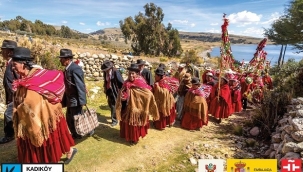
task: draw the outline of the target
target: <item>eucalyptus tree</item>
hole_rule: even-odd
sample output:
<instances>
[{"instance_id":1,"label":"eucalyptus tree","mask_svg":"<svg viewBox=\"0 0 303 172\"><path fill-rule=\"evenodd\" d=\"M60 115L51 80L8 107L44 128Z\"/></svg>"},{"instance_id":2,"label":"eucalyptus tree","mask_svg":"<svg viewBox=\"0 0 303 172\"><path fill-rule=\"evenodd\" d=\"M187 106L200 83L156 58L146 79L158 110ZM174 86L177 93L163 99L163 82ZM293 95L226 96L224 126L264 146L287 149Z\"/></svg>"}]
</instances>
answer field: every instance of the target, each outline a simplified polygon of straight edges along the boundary
<instances>
[{"instance_id":1,"label":"eucalyptus tree","mask_svg":"<svg viewBox=\"0 0 303 172\"><path fill-rule=\"evenodd\" d=\"M159 56L162 52L162 54L170 56L178 55L178 52L182 52L182 49L180 43L179 35L177 30L172 28L172 26L169 22L168 27L167 27L162 23L164 18L164 14L162 9L153 3L148 4L144 5L145 13L140 12L133 17L128 17L123 20L124 21L120 20L120 27L124 36L126 43L131 42L131 46L135 54L139 54L141 53Z\"/></svg>"}]
</instances>

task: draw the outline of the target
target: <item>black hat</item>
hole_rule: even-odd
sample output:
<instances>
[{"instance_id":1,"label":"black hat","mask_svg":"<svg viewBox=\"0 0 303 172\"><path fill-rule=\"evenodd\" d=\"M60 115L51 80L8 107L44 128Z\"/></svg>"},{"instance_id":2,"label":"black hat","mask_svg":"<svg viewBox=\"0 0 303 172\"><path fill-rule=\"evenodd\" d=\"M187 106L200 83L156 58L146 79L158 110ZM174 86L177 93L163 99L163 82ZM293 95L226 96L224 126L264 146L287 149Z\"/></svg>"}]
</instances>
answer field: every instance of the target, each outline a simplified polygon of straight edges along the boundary
<instances>
[{"instance_id":1,"label":"black hat","mask_svg":"<svg viewBox=\"0 0 303 172\"><path fill-rule=\"evenodd\" d=\"M15 41L9 40L4 40L1 47L3 49L13 49L17 47L17 43Z\"/></svg>"},{"instance_id":2,"label":"black hat","mask_svg":"<svg viewBox=\"0 0 303 172\"><path fill-rule=\"evenodd\" d=\"M141 59L138 59L136 64L139 65L144 65L146 62Z\"/></svg>"},{"instance_id":3,"label":"black hat","mask_svg":"<svg viewBox=\"0 0 303 172\"><path fill-rule=\"evenodd\" d=\"M12 56L12 60L15 61L31 61L34 59L31 57L31 53L29 49L27 48L21 47L18 47L14 48Z\"/></svg>"},{"instance_id":4,"label":"black hat","mask_svg":"<svg viewBox=\"0 0 303 172\"><path fill-rule=\"evenodd\" d=\"M165 75L165 70L164 72L163 68L159 67L155 70L155 74L161 76Z\"/></svg>"},{"instance_id":5,"label":"black hat","mask_svg":"<svg viewBox=\"0 0 303 172\"><path fill-rule=\"evenodd\" d=\"M59 58L70 58L74 56L75 55L71 53L73 52L69 49L62 49L60 50L60 54Z\"/></svg>"},{"instance_id":6,"label":"black hat","mask_svg":"<svg viewBox=\"0 0 303 172\"><path fill-rule=\"evenodd\" d=\"M132 71L139 72L140 70L138 66L138 64L131 63L133 64L129 65L131 66L127 68L127 70Z\"/></svg>"},{"instance_id":7,"label":"black hat","mask_svg":"<svg viewBox=\"0 0 303 172\"><path fill-rule=\"evenodd\" d=\"M163 69L167 68L166 67L166 65L162 63L160 63L158 67L162 68Z\"/></svg>"},{"instance_id":8,"label":"black hat","mask_svg":"<svg viewBox=\"0 0 303 172\"><path fill-rule=\"evenodd\" d=\"M195 85L200 85L201 83L200 84L200 79L196 77L193 77L191 81L192 84Z\"/></svg>"},{"instance_id":9,"label":"black hat","mask_svg":"<svg viewBox=\"0 0 303 172\"><path fill-rule=\"evenodd\" d=\"M102 71L106 71L111 68L112 68L114 64L110 61L109 60L105 60L102 65L101 68Z\"/></svg>"}]
</instances>

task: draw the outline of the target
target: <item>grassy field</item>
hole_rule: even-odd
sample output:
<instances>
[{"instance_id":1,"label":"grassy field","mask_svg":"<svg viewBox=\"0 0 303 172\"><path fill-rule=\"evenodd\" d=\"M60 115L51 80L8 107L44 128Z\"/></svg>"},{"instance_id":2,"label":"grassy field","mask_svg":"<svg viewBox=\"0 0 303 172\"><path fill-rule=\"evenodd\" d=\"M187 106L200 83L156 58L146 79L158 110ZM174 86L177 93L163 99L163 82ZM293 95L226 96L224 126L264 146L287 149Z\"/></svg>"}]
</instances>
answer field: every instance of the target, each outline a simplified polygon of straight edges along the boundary
<instances>
[{"instance_id":1,"label":"grassy field","mask_svg":"<svg viewBox=\"0 0 303 172\"><path fill-rule=\"evenodd\" d=\"M97 128L93 137L86 137L80 140L76 140L76 147L78 152L70 164L65 166L65 172L80 172L111 171L115 172L124 171L130 172L141 171L156 171L160 172L173 171L194 171L199 167L190 163L189 158L196 156L197 152L200 154L211 154L218 158L234 157L236 150L230 148L234 146L234 142L229 138L233 135L232 128L235 120L239 120L239 118L245 118L245 116L235 115L230 118L219 125L214 122L211 117L208 126L203 127L201 131L191 132L180 128L180 124L177 122L174 127L166 129L162 131L157 130L151 127L147 136L139 141L138 145L131 145L123 139L119 137L119 126L114 127L110 127L110 114L105 95L101 89L97 93L93 91L102 88L102 81L87 81L86 83L90 93L88 101L88 107L97 109L100 126ZM17 163L16 141L12 142L4 145L0 145L0 163ZM3 116L1 113L0 118L0 135L3 136ZM205 145L211 145L207 148Z\"/></svg>"}]
</instances>

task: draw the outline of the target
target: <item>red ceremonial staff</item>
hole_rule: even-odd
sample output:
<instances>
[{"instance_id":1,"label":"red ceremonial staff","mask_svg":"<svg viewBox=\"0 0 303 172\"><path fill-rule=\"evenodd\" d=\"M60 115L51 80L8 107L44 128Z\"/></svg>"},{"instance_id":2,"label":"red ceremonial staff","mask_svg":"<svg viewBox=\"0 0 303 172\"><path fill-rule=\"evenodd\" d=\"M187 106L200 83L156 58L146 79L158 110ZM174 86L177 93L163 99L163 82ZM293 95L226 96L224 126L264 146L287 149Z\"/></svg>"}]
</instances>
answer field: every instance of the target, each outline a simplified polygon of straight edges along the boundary
<instances>
[{"instance_id":1,"label":"red ceremonial staff","mask_svg":"<svg viewBox=\"0 0 303 172\"><path fill-rule=\"evenodd\" d=\"M256 49L256 53L255 51L253 58L250 60L249 65L251 67L255 68L256 70L260 69L264 69L264 63L266 59L267 52L263 50L266 45L267 39L268 38L264 38L258 45Z\"/></svg>"},{"instance_id":2,"label":"red ceremonial staff","mask_svg":"<svg viewBox=\"0 0 303 172\"><path fill-rule=\"evenodd\" d=\"M218 99L219 101L220 89L220 83L222 72L222 70L233 68L232 63L233 65L234 59L230 45L229 37L227 28L229 23L229 21L226 17L226 15L224 12L223 19L224 23L223 24L221 27L222 31L222 37L221 35L222 40L220 50L221 57L220 62L220 69L218 81Z\"/></svg>"}]
</instances>

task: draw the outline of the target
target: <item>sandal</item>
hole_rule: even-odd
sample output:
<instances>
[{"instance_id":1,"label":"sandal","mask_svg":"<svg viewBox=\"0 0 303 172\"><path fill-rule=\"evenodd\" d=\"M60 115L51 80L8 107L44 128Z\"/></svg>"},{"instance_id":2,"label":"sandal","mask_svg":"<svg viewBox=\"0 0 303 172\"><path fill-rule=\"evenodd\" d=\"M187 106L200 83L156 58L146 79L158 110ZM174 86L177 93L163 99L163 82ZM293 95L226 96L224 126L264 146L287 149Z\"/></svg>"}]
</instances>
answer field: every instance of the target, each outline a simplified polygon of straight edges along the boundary
<instances>
[{"instance_id":1,"label":"sandal","mask_svg":"<svg viewBox=\"0 0 303 172\"><path fill-rule=\"evenodd\" d=\"M77 149L75 148L73 148L73 150L69 159L68 157L66 161L64 161L65 164L69 164L72 160L74 156L77 152ZM69 152L68 154L70 154Z\"/></svg>"}]
</instances>

